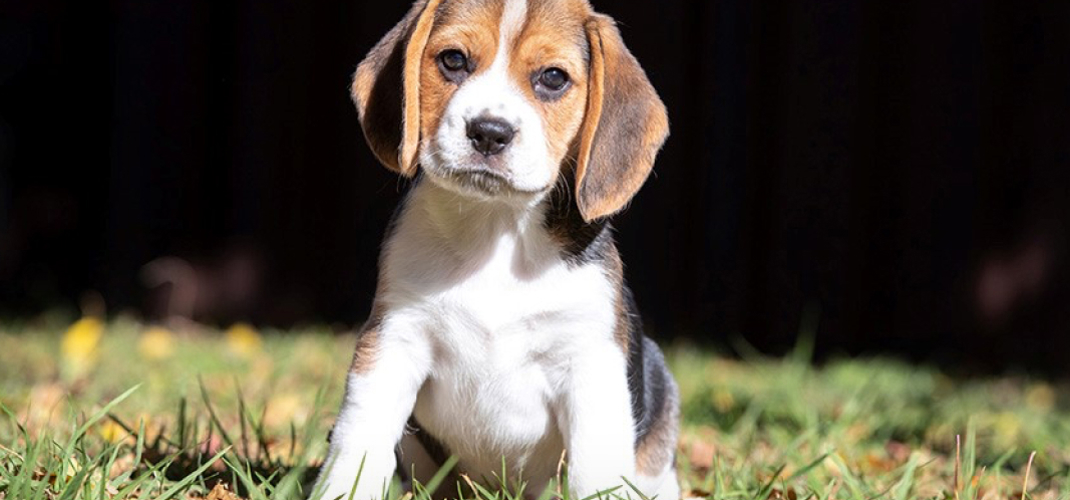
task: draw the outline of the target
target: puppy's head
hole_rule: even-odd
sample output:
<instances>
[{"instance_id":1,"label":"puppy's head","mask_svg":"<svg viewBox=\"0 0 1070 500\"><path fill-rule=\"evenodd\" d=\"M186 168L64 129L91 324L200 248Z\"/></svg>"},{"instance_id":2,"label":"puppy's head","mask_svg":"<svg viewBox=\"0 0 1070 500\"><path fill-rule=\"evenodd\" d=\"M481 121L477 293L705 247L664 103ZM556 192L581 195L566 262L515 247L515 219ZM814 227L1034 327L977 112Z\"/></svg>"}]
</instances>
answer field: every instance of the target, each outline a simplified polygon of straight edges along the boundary
<instances>
[{"instance_id":1,"label":"puppy's head","mask_svg":"<svg viewBox=\"0 0 1070 500\"><path fill-rule=\"evenodd\" d=\"M431 181L467 196L526 200L540 197L556 183L564 165L572 166L577 206L586 221L610 215L625 205L643 183L668 132L667 112L640 66L626 48L612 20L592 11L586 0L418 0L401 21L372 50L356 71L352 91L367 141L382 164L409 177L420 167Z\"/></svg>"}]
</instances>

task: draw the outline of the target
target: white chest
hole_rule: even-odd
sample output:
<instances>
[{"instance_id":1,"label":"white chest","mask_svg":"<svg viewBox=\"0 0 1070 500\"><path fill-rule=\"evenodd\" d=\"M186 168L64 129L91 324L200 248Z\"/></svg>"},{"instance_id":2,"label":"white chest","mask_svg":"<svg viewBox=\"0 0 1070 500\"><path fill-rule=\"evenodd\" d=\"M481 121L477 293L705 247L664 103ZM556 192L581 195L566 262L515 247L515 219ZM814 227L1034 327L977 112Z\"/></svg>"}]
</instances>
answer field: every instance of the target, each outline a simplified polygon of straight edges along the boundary
<instances>
[{"instance_id":1,"label":"white chest","mask_svg":"<svg viewBox=\"0 0 1070 500\"><path fill-rule=\"evenodd\" d=\"M431 371L417 398L414 414L422 425L461 458L461 466L475 474L499 471L502 459L524 469L524 477L551 476L563 446L554 409L569 371L571 355L578 349L615 348L612 333L614 317L612 284L599 265L572 267L552 253L554 247L540 248L545 234L522 237L503 233L464 253L449 252L428 240L415 245L413 239L426 236L403 226L395 237L406 241L387 254L386 270L389 287L384 296L394 321L403 321L430 343L433 356Z\"/></svg>"}]
</instances>

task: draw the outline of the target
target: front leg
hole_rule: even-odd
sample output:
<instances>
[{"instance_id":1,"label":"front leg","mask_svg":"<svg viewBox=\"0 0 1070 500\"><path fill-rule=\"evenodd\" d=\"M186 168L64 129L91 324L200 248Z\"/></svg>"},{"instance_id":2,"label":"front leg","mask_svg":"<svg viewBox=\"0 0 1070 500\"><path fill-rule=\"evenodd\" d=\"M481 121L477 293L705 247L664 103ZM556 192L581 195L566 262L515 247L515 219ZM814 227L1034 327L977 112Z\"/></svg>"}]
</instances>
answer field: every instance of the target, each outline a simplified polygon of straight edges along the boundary
<instances>
[{"instance_id":1,"label":"front leg","mask_svg":"<svg viewBox=\"0 0 1070 500\"><path fill-rule=\"evenodd\" d=\"M574 354L563 400L558 415L566 448L569 486L574 498L580 499L614 487L622 487L614 492L624 497L628 489L621 477L634 482L635 469L634 428L627 378L626 361L619 346L599 345L590 347Z\"/></svg>"},{"instance_id":2,"label":"front leg","mask_svg":"<svg viewBox=\"0 0 1070 500\"><path fill-rule=\"evenodd\" d=\"M344 398L332 433L328 455L313 491L322 491L324 500L342 499L369 500L380 498L388 486L396 467L395 447L400 439L415 402L418 391L427 375L430 364L430 349L425 338L414 328L392 327L388 321L366 326L358 341L353 364L348 377Z\"/></svg>"}]
</instances>

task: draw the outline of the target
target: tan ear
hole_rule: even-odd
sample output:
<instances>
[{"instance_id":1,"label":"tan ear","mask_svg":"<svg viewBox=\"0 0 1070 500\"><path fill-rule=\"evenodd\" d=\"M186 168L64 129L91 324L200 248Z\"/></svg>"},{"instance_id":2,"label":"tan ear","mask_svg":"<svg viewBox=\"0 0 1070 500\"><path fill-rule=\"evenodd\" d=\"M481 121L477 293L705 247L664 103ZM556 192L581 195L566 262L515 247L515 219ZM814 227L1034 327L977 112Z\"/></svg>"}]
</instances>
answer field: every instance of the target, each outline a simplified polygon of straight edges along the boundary
<instances>
[{"instance_id":1,"label":"tan ear","mask_svg":"<svg viewBox=\"0 0 1070 500\"><path fill-rule=\"evenodd\" d=\"M414 176L416 168L416 156L420 138L420 109L419 88L421 61L434 21L435 13L441 0L417 0L400 22L381 39L358 66L353 79L351 91L365 137L374 154L385 166L406 176Z\"/></svg>"},{"instance_id":2,"label":"tan ear","mask_svg":"<svg viewBox=\"0 0 1070 500\"><path fill-rule=\"evenodd\" d=\"M582 216L587 222L616 213L633 197L650 173L657 153L668 134L668 121L666 109L639 64L627 49L613 20L595 13L585 24L590 48L590 60L587 109L581 131L575 176L576 200Z\"/></svg>"}]
</instances>

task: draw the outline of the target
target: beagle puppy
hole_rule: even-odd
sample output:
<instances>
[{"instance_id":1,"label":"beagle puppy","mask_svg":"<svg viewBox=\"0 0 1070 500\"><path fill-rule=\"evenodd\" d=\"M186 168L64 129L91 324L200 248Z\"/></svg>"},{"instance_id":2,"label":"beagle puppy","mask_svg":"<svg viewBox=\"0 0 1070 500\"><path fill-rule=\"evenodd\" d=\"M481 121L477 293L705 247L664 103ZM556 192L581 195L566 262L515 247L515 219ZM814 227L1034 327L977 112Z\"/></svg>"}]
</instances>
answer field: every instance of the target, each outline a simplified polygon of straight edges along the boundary
<instances>
[{"instance_id":1,"label":"beagle puppy","mask_svg":"<svg viewBox=\"0 0 1070 500\"><path fill-rule=\"evenodd\" d=\"M630 493L625 478L646 495L671 500L679 498L674 461L679 415L677 387L656 344L644 335L607 219L627 204L646 179L668 132L667 111L610 18L594 12L586 0L419 0L357 67L351 90L367 142L381 164L414 181L387 232L382 249L378 287L371 314L359 335L344 397L316 487L327 498L381 499L393 473L426 482L449 455L459 459L455 471L496 484L504 464L508 481L525 482L529 495L538 495L565 464L570 492L576 499L619 486L618 494Z\"/></svg>"}]
</instances>

